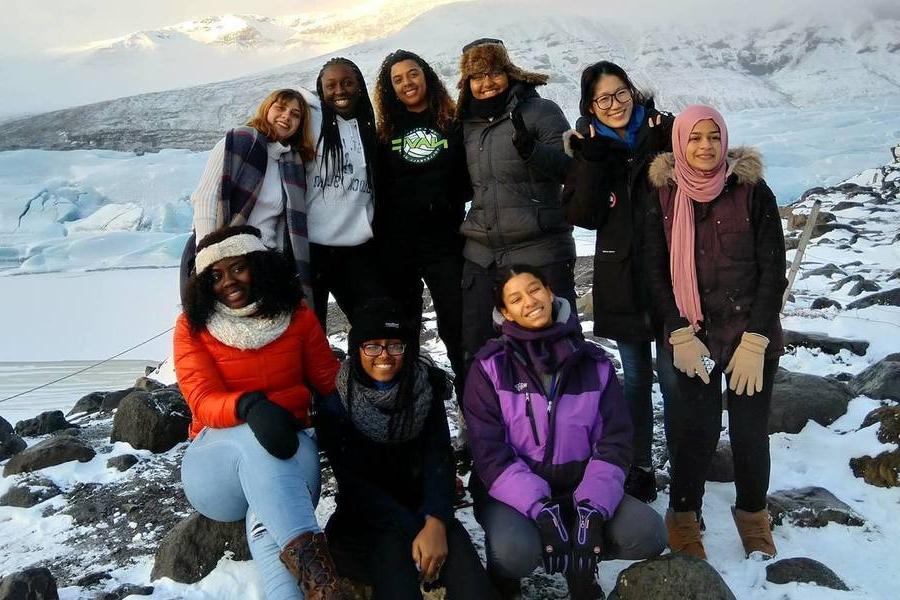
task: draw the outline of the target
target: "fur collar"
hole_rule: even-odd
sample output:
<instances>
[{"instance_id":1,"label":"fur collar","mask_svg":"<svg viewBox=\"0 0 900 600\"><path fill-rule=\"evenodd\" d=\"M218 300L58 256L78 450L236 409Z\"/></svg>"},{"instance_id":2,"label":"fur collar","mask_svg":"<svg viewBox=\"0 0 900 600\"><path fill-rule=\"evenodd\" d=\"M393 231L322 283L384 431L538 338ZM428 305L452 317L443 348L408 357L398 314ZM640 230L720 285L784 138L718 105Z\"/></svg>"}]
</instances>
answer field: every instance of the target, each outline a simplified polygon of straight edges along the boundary
<instances>
[{"instance_id":1,"label":"fur collar","mask_svg":"<svg viewBox=\"0 0 900 600\"><path fill-rule=\"evenodd\" d=\"M740 146L729 150L726 160L728 165L728 172L737 178L737 184L755 184L763 178L763 165L761 155L754 147ZM658 155L651 164L648 173L649 180L656 188L661 188L674 182L673 178L674 168L674 155L671 151Z\"/></svg>"}]
</instances>

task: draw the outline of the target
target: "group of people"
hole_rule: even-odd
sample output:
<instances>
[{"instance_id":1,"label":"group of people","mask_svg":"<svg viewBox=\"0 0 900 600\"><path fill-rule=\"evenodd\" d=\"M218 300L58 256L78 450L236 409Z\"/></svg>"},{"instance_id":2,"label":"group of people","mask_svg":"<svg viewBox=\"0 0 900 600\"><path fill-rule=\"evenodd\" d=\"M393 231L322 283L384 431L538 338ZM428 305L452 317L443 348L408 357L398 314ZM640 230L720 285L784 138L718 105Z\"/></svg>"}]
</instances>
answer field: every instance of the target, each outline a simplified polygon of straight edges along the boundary
<instances>
[{"instance_id":1,"label":"group of people","mask_svg":"<svg viewBox=\"0 0 900 600\"><path fill-rule=\"evenodd\" d=\"M689 106L676 116L660 112L618 65L603 60L583 70L578 120L572 132L560 107L536 92L549 78L514 66L502 41L485 37L463 47L456 103L426 60L404 49L387 55L379 70L372 103L359 67L344 57L327 61L316 79L316 95L286 88L269 94L247 125L230 130L214 148L193 199L195 228L182 263L182 305L175 333L175 369L193 418L181 472L185 493L196 510L217 521L246 520L248 542L268 599L336 600L347 597L341 577L369 583L376 599L421 599L423 587L444 586L450 599L518 598L521 579L538 567L563 575L575 600L604 598L596 577L599 562L608 558L643 559L670 550L704 558L702 509L705 475L720 435L724 375L735 469L734 519L746 554L776 555L765 504L769 473L767 421L772 385L782 347L779 312L786 281L783 233L774 196L763 180L761 156L750 148L729 148L725 120L713 107ZM597 231L593 279L593 334L616 341L625 378L621 385L610 357L582 334L575 305L573 224ZM445 405L454 394L461 408L474 469L468 481L476 518L485 532L486 568L454 511L456 473ZM671 484L665 520L650 505L657 493L652 453L653 344L663 399ZM428 286L453 376L438 368L420 349L424 285ZM350 321L346 358L340 363L325 337L330 294ZM336 508L322 530L315 514L321 485L320 447L337 482Z\"/></svg>"}]
</instances>

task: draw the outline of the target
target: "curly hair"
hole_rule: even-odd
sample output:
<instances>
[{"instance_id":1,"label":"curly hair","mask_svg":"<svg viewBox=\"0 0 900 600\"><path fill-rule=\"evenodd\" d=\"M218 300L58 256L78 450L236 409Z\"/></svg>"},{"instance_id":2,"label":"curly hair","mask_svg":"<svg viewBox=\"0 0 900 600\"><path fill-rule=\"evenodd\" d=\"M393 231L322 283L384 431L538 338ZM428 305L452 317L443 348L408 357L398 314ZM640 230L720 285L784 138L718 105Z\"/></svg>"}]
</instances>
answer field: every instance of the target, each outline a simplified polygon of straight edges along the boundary
<instances>
[{"instance_id":1,"label":"curly hair","mask_svg":"<svg viewBox=\"0 0 900 600\"><path fill-rule=\"evenodd\" d=\"M269 138L274 139L274 130L267 120L267 114L272 105L277 102L286 103L296 99L299 105L301 115L300 124L297 131L285 141L292 149L298 152L304 161L309 161L315 158L315 149L311 131L310 112L309 106L305 99L299 91L292 89L287 88L276 90L270 93L258 107L256 113L245 125L255 128Z\"/></svg>"},{"instance_id":2,"label":"curly hair","mask_svg":"<svg viewBox=\"0 0 900 600\"><path fill-rule=\"evenodd\" d=\"M322 145L323 153L323 159L320 169L324 169L324 174L332 173L341 173L344 166L344 157L342 143L334 109L323 102L321 103L322 119L321 129L317 143ZM365 135L365 128L371 128L374 133L375 123L374 111L362 73L357 65L349 59L341 57L335 57L328 60L320 70L316 80L316 92L320 99L324 98L322 79L325 71L330 67L339 65L347 67L354 73L359 85L359 97L356 114L361 130L361 135Z\"/></svg>"},{"instance_id":3,"label":"curly hair","mask_svg":"<svg viewBox=\"0 0 900 600\"><path fill-rule=\"evenodd\" d=\"M291 264L282 253L272 250L249 253L245 255L251 277L250 296L260 304L256 315L262 317L272 317L282 313L294 311L304 296L300 282L293 272ZM183 311L193 331L198 332L205 328L208 320L214 311L217 300L213 291L213 279L212 270L208 268L201 272L192 274L186 287ZM205 236L198 245L197 251L238 234L250 234L259 237L261 232L255 227L245 225L223 228Z\"/></svg>"},{"instance_id":4,"label":"curly hair","mask_svg":"<svg viewBox=\"0 0 900 600\"><path fill-rule=\"evenodd\" d=\"M445 86L431 66L417 54L403 49L398 49L385 57L381 65L377 78L374 96L376 109L378 114L378 138L383 143L389 143L394 134L396 120L408 110L395 94L391 77L391 68L396 64L405 60L412 60L422 69L425 80L428 103L428 109L436 118L437 125L443 134L448 134L455 119L455 104L447 91Z\"/></svg>"}]
</instances>

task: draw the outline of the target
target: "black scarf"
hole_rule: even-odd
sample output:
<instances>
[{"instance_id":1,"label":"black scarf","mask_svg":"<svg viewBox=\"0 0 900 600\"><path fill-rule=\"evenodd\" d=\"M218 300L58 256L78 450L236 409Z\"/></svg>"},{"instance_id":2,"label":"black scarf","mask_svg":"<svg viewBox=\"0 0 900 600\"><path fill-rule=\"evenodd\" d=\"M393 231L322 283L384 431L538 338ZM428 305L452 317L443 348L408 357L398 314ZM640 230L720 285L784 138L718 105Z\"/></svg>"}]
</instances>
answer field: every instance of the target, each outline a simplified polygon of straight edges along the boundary
<instances>
[{"instance_id":1,"label":"black scarf","mask_svg":"<svg viewBox=\"0 0 900 600\"><path fill-rule=\"evenodd\" d=\"M510 88L508 87L504 91L492 97L482 100L476 99L472 97L469 103L469 114L473 117L491 120L501 115L506 109L508 104Z\"/></svg>"}]
</instances>

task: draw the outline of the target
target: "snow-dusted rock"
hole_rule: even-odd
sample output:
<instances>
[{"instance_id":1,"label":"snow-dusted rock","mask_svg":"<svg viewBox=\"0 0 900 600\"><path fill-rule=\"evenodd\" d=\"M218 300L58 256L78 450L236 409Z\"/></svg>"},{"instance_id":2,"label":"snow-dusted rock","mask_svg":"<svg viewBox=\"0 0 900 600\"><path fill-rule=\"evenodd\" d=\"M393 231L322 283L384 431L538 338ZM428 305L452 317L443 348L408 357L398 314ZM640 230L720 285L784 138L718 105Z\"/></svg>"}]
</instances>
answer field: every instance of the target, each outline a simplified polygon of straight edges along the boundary
<instances>
[{"instance_id":1,"label":"snow-dusted rock","mask_svg":"<svg viewBox=\"0 0 900 600\"><path fill-rule=\"evenodd\" d=\"M861 426L862 429L879 422L879 428L876 434L877 439L882 443L892 443L900 445L900 406L884 406L871 411L865 418Z\"/></svg>"},{"instance_id":2,"label":"snow-dusted rock","mask_svg":"<svg viewBox=\"0 0 900 600\"><path fill-rule=\"evenodd\" d=\"M735 600L735 596L717 571L706 561L682 554L667 554L633 564L619 574L615 588L609 596L609 600L643 600L649 598L690 598L694 600Z\"/></svg>"},{"instance_id":3,"label":"snow-dusted rock","mask_svg":"<svg viewBox=\"0 0 900 600\"><path fill-rule=\"evenodd\" d=\"M834 355L839 354L840 350L846 349L855 354L860 356L864 356L870 344L866 341L862 340L850 340L832 337L825 334L809 332L800 332L784 330L784 341L785 345L794 346L799 346L809 348L818 348L828 354Z\"/></svg>"},{"instance_id":4,"label":"snow-dusted rock","mask_svg":"<svg viewBox=\"0 0 900 600\"><path fill-rule=\"evenodd\" d=\"M157 453L164 452L187 439L188 429L190 422L190 412L180 393L169 389L163 389L152 392L134 391L123 399L115 415L110 440L127 442L137 449L147 449Z\"/></svg>"},{"instance_id":5,"label":"snow-dusted rock","mask_svg":"<svg viewBox=\"0 0 900 600\"><path fill-rule=\"evenodd\" d=\"M124 454L108 459L107 464L107 468L113 468L119 471L124 472L139 462L138 458L132 454Z\"/></svg>"},{"instance_id":6,"label":"snow-dusted rock","mask_svg":"<svg viewBox=\"0 0 900 600\"><path fill-rule=\"evenodd\" d=\"M31 568L10 574L0 579L0 600L59 600L56 582L50 571L46 568Z\"/></svg>"},{"instance_id":7,"label":"snow-dusted rock","mask_svg":"<svg viewBox=\"0 0 900 600\"><path fill-rule=\"evenodd\" d=\"M847 305L847 309L861 309L876 305L896 306L900 306L900 287L880 292L864 297L854 301Z\"/></svg>"},{"instance_id":8,"label":"snow-dusted rock","mask_svg":"<svg viewBox=\"0 0 900 600\"><path fill-rule=\"evenodd\" d=\"M817 276L821 276L828 277L829 279L835 275L846 275L845 271L844 271L832 263L829 263L824 266L808 270L804 270L801 276L801 279Z\"/></svg>"},{"instance_id":9,"label":"snow-dusted rock","mask_svg":"<svg viewBox=\"0 0 900 600\"><path fill-rule=\"evenodd\" d=\"M194 513L176 525L163 539L156 554L151 581L164 576L183 583L195 583L210 573L226 551L233 553L233 560L251 560L246 538L245 521L224 523L211 520L198 513Z\"/></svg>"},{"instance_id":10,"label":"snow-dusted rock","mask_svg":"<svg viewBox=\"0 0 900 600\"><path fill-rule=\"evenodd\" d=\"M706 481L723 482L734 482L734 472L733 455L730 443L727 439L720 439L715 452L709 466L706 477Z\"/></svg>"},{"instance_id":11,"label":"snow-dusted rock","mask_svg":"<svg viewBox=\"0 0 900 600\"><path fill-rule=\"evenodd\" d=\"M13 456L5 466L3 473L4 477L15 474L34 471L74 460L82 462L88 462L97 454L90 446L80 439L68 436L60 436L47 439Z\"/></svg>"},{"instance_id":12,"label":"snow-dusted rock","mask_svg":"<svg viewBox=\"0 0 900 600\"><path fill-rule=\"evenodd\" d=\"M4 494L0 498L0 506L7 506L25 508L29 508L38 504L61 493L58 487L50 481L42 478L35 481L27 481L13 486Z\"/></svg>"},{"instance_id":13,"label":"snow-dusted rock","mask_svg":"<svg viewBox=\"0 0 900 600\"><path fill-rule=\"evenodd\" d=\"M769 494L767 500L769 513L775 525L784 525L789 524L801 527L823 527L830 522L853 526L863 526L864 520L850 506L843 502L827 489L820 487L807 487L801 488L777 491Z\"/></svg>"},{"instance_id":14,"label":"snow-dusted rock","mask_svg":"<svg viewBox=\"0 0 900 600\"><path fill-rule=\"evenodd\" d=\"M96 391L88 394L80 398L69 411L65 416L69 416L79 414L91 414L99 410L104 398L110 393L108 392Z\"/></svg>"},{"instance_id":15,"label":"snow-dusted rock","mask_svg":"<svg viewBox=\"0 0 900 600\"><path fill-rule=\"evenodd\" d=\"M854 395L847 385L839 381L805 373L800 373L779 369L775 376L768 427L770 433L780 432L799 433L810 419L824 426L829 425L846 412L849 401Z\"/></svg>"},{"instance_id":16,"label":"snow-dusted rock","mask_svg":"<svg viewBox=\"0 0 900 600\"><path fill-rule=\"evenodd\" d=\"M57 410L44 412L33 418L20 421L15 425L16 433L22 436L31 437L43 435L66 429L78 427L78 426L68 422L62 412Z\"/></svg>"},{"instance_id":17,"label":"snow-dusted rock","mask_svg":"<svg viewBox=\"0 0 900 600\"><path fill-rule=\"evenodd\" d=\"M134 596L149 596L153 594L154 590L154 586L145 586L130 584L124 584L111 591L98 595L95 600L122 600L127 597Z\"/></svg>"},{"instance_id":18,"label":"snow-dusted rock","mask_svg":"<svg viewBox=\"0 0 900 600\"><path fill-rule=\"evenodd\" d=\"M26 442L15 432L11 424L0 416L0 460L4 460L7 458L24 450L27 446Z\"/></svg>"},{"instance_id":19,"label":"snow-dusted rock","mask_svg":"<svg viewBox=\"0 0 900 600\"><path fill-rule=\"evenodd\" d=\"M839 302L830 298L824 297L818 297L811 303L811 308L817 310L831 308L835 308L841 311L842 306Z\"/></svg>"},{"instance_id":20,"label":"snow-dusted rock","mask_svg":"<svg viewBox=\"0 0 900 600\"><path fill-rule=\"evenodd\" d=\"M805 557L797 557L779 560L766 566L766 580L772 583L783 584L792 582L811 583L836 590L849 591L847 585L830 568L818 561Z\"/></svg>"},{"instance_id":21,"label":"snow-dusted rock","mask_svg":"<svg viewBox=\"0 0 900 600\"><path fill-rule=\"evenodd\" d=\"M121 402L133 392L135 391L134 388L129 388L121 390L115 391L107 393L102 402L99 411L107 413L115 411L119 406Z\"/></svg>"},{"instance_id":22,"label":"snow-dusted rock","mask_svg":"<svg viewBox=\"0 0 900 600\"><path fill-rule=\"evenodd\" d=\"M152 392L167 387L166 385L154 379L147 377L139 377L135 383L134 389L137 390Z\"/></svg>"},{"instance_id":23,"label":"snow-dusted rock","mask_svg":"<svg viewBox=\"0 0 900 600\"><path fill-rule=\"evenodd\" d=\"M900 401L900 353L895 353L887 356L883 359L867 368L853 379L851 386L856 393L878 399L888 399Z\"/></svg>"},{"instance_id":24,"label":"snow-dusted rock","mask_svg":"<svg viewBox=\"0 0 900 600\"><path fill-rule=\"evenodd\" d=\"M881 487L900 487L900 448L891 451L883 452L874 457L868 455L850 459L849 464L854 476L863 478L865 482L871 485Z\"/></svg>"}]
</instances>

